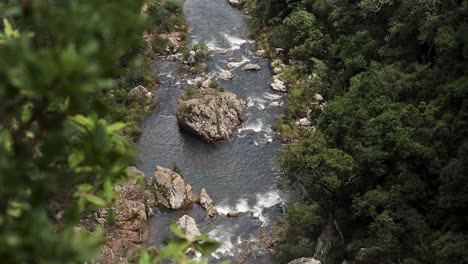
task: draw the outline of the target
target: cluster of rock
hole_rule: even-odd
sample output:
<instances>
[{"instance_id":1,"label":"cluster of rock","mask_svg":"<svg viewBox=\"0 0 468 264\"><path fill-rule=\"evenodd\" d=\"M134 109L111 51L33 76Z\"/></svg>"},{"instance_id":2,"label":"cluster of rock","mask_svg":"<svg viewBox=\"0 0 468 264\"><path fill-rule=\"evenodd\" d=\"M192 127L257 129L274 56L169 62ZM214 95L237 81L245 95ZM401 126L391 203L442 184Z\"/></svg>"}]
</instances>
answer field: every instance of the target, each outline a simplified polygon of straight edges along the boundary
<instances>
[{"instance_id":1,"label":"cluster of rock","mask_svg":"<svg viewBox=\"0 0 468 264\"><path fill-rule=\"evenodd\" d=\"M97 226L105 227L106 243L102 250L102 256L101 263L114 263L122 261L127 257L128 253L140 247L147 237L147 233L146 226L142 223L146 223L147 219L153 215L152 209L157 205L155 194L146 188L142 188L138 183L138 177L145 177L145 175L134 167L128 168L128 180L126 184L114 186L115 192L120 194L114 204L106 208L102 208L86 217L81 220L81 225L87 229L93 231Z\"/></svg>"},{"instance_id":2,"label":"cluster of rock","mask_svg":"<svg viewBox=\"0 0 468 264\"><path fill-rule=\"evenodd\" d=\"M233 93L225 91L221 91L211 88L202 87L194 89L199 89L196 97L185 100L181 98L178 102L177 119L180 127L193 133L206 141L211 142L227 139L231 137L234 128L243 122L246 106L246 102Z\"/></svg>"},{"instance_id":3,"label":"cluster of rock","mask_svg":"<svg viewBox=\"0 0 468 264\"><path fill-rule=\"evenodd\" d=\"M285 83L284 81L280 79L280 75L283 71L284 67L285 67L281 60L276 60L271 63L271 67L274 74L273 77L273 81L271 85L271 88L276 91L281 92L287 92L287 88Z\"/></svg>"}]
</instances>

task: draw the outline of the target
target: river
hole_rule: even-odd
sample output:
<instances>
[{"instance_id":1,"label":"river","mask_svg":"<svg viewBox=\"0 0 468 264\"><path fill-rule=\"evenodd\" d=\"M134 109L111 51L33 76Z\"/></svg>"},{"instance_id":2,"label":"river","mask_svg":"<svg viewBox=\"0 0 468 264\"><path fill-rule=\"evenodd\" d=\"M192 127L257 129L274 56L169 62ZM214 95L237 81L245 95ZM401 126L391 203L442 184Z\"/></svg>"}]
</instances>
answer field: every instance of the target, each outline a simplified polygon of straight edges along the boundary
<instances>
[{"instance_id":1,"label":"river","mask_svg":"<svg viewBox=\"0 0 468 264\"><path fill-rule=\"evenodd\" d=\"M212 144L206 143L190 134L179 129L176 118L177 100L186 87L197 80L179 78L177 70L178 63L159 59L153 66L158 73L161 81L157 95L161 100L154 114L145 119L142 125L142 135L138 142L140 154L135 166L148 175L152 175L157 164L171 169L175 163L181 169L185 181L193 186L195 193L199 194L201 189L205 188L215 203L218 210L222 215L214 219L206 219L206 212L196 206L191 210L172 212L158 212L150 222L150 244L162 244L169 234L167 226L172 221L185 214L194 217L201 231L208 234L223 244L210 260L231 258L237 255L235 248L247 241L258 240L259 230L270 228L281 213L286 197L277 188L280 172L275 152L282 146L275 137L271 127L275 122L276 116L282 113L283 95L270 89L270 85L272 77L267 60L255 56L254 42L248 39L249 27L242 12L230 6L226 0L184 0L184 8L189 26L193 29L189 40L191 44L204 41L213 52L213 59L208 62L208 75L216 80L221 69L227 69L228 58L236 58L245 63L258 63L263 69L253 72L243 71L241 66L232 71L237 77L230 81L218 80L221 86L243 98L248 104L245 122L237 128L232 140ZM223 215L232 210L249 212L237 218L230 219ZM271 263L268 252L262 252L261 263ZM218 54L221 49L233 49L231 54ZM254 257L245 261L253 263L259 262L259 257ZM273 101L276 106L270 106Z\"/></svg>"}]
</instances>

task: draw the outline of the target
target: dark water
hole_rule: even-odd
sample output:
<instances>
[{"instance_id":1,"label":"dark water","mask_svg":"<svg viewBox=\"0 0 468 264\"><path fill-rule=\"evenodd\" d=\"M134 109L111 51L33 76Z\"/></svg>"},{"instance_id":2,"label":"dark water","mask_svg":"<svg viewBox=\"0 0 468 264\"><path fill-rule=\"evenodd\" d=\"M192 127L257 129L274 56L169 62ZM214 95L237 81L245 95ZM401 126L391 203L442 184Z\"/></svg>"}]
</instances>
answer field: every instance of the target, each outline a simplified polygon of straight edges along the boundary
<instances>
[{"instance_id":1,"label":"dark water","mask_svg":"<svg viewBox=\"0 0 468 264\"><path fill-rule=\"evenodd\" d=\"M195 80L187 80L177 77L177 62L159 61L154 65L161 77L161 84L157 94L161 102L154 114L146 119L143 124L143 133L138 143L141 153L136 166L148 175L152 175L156 165L171 168L175 164L181 168L186 182L192 185L197 194L205 187L221 213L226 213L231 210L246 212L253 211L253 217L249 214L232 220L222 215L214 220L206 219L206 212L195 206L192 210L175 212L160 212L153 218L150 229L151 243L161 243L167 235L167 226L170 221L187 213L195 218L202 232L206 233L222 242L223 246L216 256L234 254L228 252L232 246L242 241L256 239L256 231L261 227L270 226L281 211L281 206L284 200L276 187L280 174L275 153L280 146L271 128L275 121L277 115L282 113L282 107L269 105L273 102L283 103L282 95L270 89L271 75L267 60L254 56L254 42L247 39L248 26L241 12L229 6L226 0L185 0L184 7L189 25L192 29L191 42L205 42L214 52L213 60L208 62L208 76L216 79L221 69L227 69L227 62L230 57L261 65L262 70L255 72L244 72L241 66L231 72L238 76L230 81L219 81L222 86L246 100L248 104L246 121L238 128L232 140L212 144L206 143L188 133L179 130L175 116L178 98L186 87ZM234 49L233 53L222 55L217 51L229 48Z\"/></svg>"}]
</instances>

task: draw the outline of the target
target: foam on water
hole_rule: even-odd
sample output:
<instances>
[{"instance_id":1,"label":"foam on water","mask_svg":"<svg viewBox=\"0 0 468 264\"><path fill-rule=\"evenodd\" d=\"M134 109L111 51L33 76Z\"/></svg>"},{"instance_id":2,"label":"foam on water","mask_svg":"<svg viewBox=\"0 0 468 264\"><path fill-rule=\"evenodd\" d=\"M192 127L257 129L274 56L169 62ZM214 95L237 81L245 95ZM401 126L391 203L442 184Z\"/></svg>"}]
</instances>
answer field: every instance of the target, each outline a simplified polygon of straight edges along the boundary
<instances>
[{"instance_id":1,"label":"foam on water","mask_svg":"<svg viewBox=\"0 0 468 264\"><path fill-rule=\"evenodd\" d=\"M253 208L253 216L258 217L261 222L262 222L262 226L265 226L269 223L270 219L269 219L263 214L263 210L274 206L282 202L282 199L278 190L273 190L264 194L257 194L256 196L257 200L256 204Z\"/></svg>"},{"instance_id":2,"label":"foam on water","mask_svg":"<svg viewBox=\"0 0 468 264\"><path fill-rule=\"evenodd\" d=\"M221 246L212 254L212 256L218 259L222 257L223 256L233 256L233 254L231 250L234 246L232 242L232 236L231 232L228 231L230 230L226 230L227 226L218 226L217 228L209 232L208 235L212 238L220 242L221 242Z\"/></svg>"},{"instance_id":3,"label":"foam on water","mask_svg":"<svg viewBox=\"0 0 468 264\"><path fill-rule=\"evenodd\" d=\"M262 131L263 129L264 131L264 125L262 120L255 120L255 121L250 123L248 122L244 123L244 125L240 128L238 129L238 133L242 133L244 131L253 130L251 131L257 132L257 133Z\"/></svg>"},{"instance_id":4,"label":"foam on water","mask_svg":"<svg viewBox=\"0 0 468 264\"><path fill-rule=\"evenodd\" d=\"M247 40L237 37L226 34L223 34L223 35L226 40L230 45L230 48L234 50L240 49L241 45L247 43Z\"/></svg>"},{"instance_id":5,"label":"foam on water","mask_svg":"<svg viewBox=\"0 0 468 264\"><path fill-rule=\"evenodd\" d=\"M277 100L283 97L283 95L279 94L274 94L266 92L263 94L264 98L271 100Z\"/></svg>"}]
</instances>

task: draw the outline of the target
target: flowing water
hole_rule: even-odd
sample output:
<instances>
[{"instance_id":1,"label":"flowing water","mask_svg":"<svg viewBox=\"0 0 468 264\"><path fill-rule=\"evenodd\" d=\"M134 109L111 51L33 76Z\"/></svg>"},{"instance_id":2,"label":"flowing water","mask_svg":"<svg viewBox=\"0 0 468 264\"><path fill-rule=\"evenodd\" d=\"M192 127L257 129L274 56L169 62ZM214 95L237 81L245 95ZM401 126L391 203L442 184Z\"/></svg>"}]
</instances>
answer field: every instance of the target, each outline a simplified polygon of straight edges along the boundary
<instances>
[{"instance_id":1,"label":"flowing water","mask_svg":"<svg viewBox=\"0 0 468 264\"><path fill-rule=\"evenodd\" d=\"M184 8L189 25L193 29L190 39L190 43L205 42L214 52L214 58L208 64L208 74L215 80L221 69L226 69L229 58L241 60L239 64L256 63L262 67L261 71L247 72L242 70L242 65L232 72L238 76L230 81L218 80L221 86L243 98L248 104L245 123L235 129L236 133L231 140L212 144L206 143L190 134L179 130L176 118L177 99L187 86L197 81L193 79L185 79L178 77L177 69L178 63L162 60L155 63L155 70L160 74L161 84L157 94L161 102L154 114L143 122L143 133L138 143L141 153L136 165L141 170L148 175L152 175L157 164L171 169L175 163L181 169L185 181L193 186L195 193L199 194L201 188L206 188L221 215L214 219L206 219L206 212L196 206L191 210L172 212L158 212L152 220L150 226L150 243L161 244L169 233L167 227L170 222L185 214L194 217L201 231L208 234L222 243L222 247L214 254L215 258L228 258L237 255L233 251L237 244L258 239L258 229L271 227L274 220L282 212L283 196L277 188L277 183L280 173L276 157L276 151L281 145L276 139L271 128L275 121L277 115L282 113L282 108L277 105L285 103L282 94L271 91L270 84L272 78L267 60L254 56L254 42L248 39L248 27L242 12L229 6L226 0L185 0ZM238 218L230 219L224 215L231 210L249 212ZM216 51L231 48L233 53L223 55ZM267 257L263 257L262 262L271 262ZM249 261L254 263L259 261L254 259ZM276 106L270 106L274 101Z\"/></svg>"}]
</instances>

